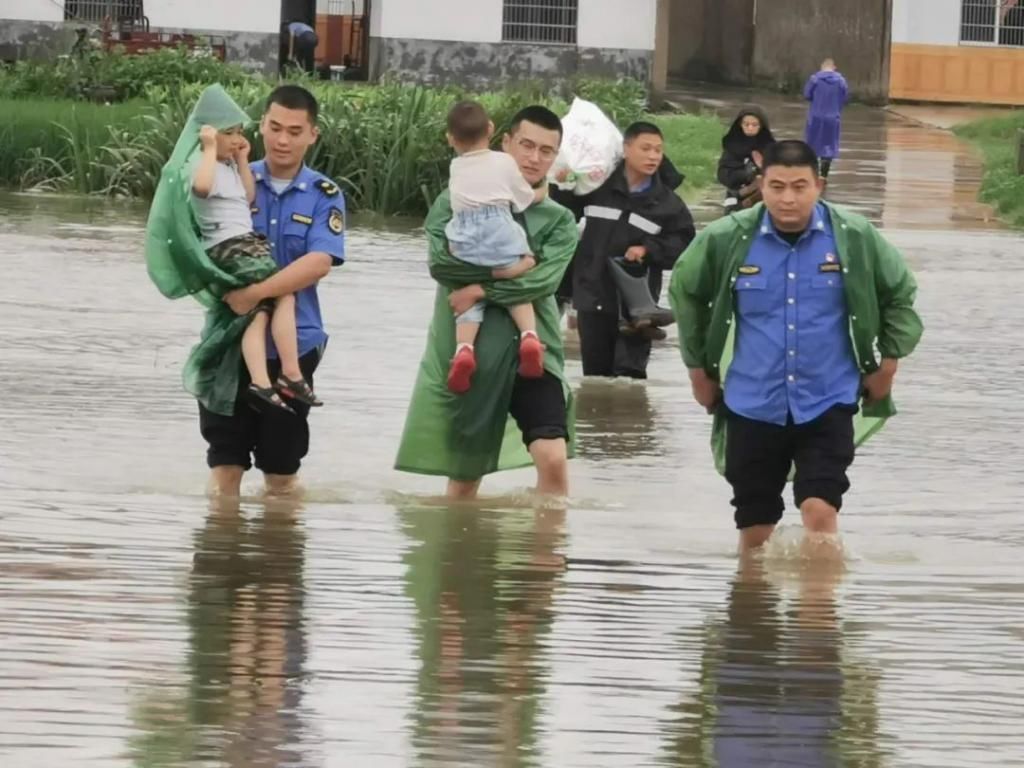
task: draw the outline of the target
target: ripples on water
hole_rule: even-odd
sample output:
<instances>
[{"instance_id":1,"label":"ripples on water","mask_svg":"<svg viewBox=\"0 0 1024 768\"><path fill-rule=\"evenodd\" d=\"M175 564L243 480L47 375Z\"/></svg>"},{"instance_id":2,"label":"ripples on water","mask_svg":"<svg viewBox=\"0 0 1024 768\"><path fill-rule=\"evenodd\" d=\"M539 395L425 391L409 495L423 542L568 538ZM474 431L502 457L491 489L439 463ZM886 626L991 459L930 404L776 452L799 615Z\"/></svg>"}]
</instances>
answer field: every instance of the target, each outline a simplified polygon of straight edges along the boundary
<instances>
[{"instance_id":1,"label":"ripples on water","mask_svg":"<svg viewBox=\"0 0 1024 768\"><path fill-rule=\"evenodd\" d=\"M201 322L194 305L162 301L146 280L139 255L140 209L26 196L3 197L0 224L0 343L8 381L0 416L0 767L53 766L580 766L968 767L1022 765L1022 493L1018 446L1024 420L1013 406L1024 356L1017 238L964 215L959 191L977 168L933 135L922 146L907 125L851 121L850 151L833 182L836 194L884 224L918 272L928 335L898 380L901 415L858 459L843 523L842 558L808 560L793 515L762 558L737 564L725 484L710 471L706 419L690 404L674 339L656 349L648 384L581 382L578 360L568 364L578 389L580 446L568 508L532 509L526 471L495 478L481 504L451 507L433 499L441 484L389 471L433 297L416 230L357 224L350 233L351 262L324 283L322 296L333 340L317 383L329 405L316 415L304 504L260 501L254 479L238 508L210 508L193 406L181 395L177 373Z\"/></svg>"}]
</instances>

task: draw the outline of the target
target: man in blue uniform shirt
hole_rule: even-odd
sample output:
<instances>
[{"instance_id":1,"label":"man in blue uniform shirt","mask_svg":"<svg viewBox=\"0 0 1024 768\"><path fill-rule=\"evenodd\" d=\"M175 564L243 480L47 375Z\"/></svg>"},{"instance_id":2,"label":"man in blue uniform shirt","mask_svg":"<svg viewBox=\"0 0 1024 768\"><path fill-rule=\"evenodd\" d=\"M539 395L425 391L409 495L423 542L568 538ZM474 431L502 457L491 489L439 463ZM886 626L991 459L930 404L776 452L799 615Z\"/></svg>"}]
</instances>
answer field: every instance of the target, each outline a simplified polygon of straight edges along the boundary
<instances>
[{"instance_id":1,"label":"man in blue uniform shirt","mask_svg":"<svg viewBox=\"0 0 1024 768\"><path fill-rule=\"evenodd\" d=\"M295 293L300 366L310 384L327 342L317 292L317 283L344 260L345 207L343 194L334 182L304 165L305 154L318 138L318 105L314 96L299 86L283 85L270 94L260 128L266 149L266 158L251 165L256 185L256 197L252 207L254 230L269 240L273 256L282 270L266 280L227 294L225 300L237 314L248 314L262 301ZM223 495L238 495L243 473L254 465L264 473L268 493L283 493L295 491L299 466L309 447L308 407L294 402L295 416L275 407L256 411L240 398L249 381L243 375L239 403L231 417L213 413L200 406L200 430L208 445L207 460L212 472L211 489ZM270 345L268 366L274 379L281 368L275 350Z\"/></svg>"}]
</instances>

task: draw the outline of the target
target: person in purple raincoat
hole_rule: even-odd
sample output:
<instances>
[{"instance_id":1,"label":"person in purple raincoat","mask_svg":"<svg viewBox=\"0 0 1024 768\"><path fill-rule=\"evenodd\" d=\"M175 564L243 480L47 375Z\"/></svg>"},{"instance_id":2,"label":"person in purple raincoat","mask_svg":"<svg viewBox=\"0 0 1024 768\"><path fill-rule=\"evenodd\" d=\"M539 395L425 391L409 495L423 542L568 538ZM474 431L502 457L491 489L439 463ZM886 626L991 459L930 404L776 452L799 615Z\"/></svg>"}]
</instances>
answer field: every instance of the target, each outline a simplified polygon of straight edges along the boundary
<instances>
[{"instance_id":1,"label":"person in purple raincoat","mask_svg":"<svg viewBox=\"0 0 1024 768\"><path fill-rule=\"evenodd\" d=\"M834 159L838 156L841 131L841 114L849 95L847 81L837 70L833 60L829 58L822 63L820 71L810 77L804 89L804 98L811 102L805 133L806 141L818 154L820 161L820 177L827 179Z\"/></svg>"}]
</instances>

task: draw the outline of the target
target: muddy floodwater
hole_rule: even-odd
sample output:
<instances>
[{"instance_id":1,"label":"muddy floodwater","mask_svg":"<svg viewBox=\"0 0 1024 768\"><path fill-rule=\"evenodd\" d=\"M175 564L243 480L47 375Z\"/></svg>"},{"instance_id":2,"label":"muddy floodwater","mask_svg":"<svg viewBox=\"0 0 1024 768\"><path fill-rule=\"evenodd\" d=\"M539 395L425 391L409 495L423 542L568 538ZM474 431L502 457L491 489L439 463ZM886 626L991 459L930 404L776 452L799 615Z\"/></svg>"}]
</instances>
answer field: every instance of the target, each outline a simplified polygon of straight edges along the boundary
<instances>
[{"instance_id":1,"label":"muddy floodwater","mask_svg":"<svg viewBox=\"0 0 1024 768\"><path fill-rule=\"evenodd\" d=\"M238 507L212 508L204 495L206 471L194 404L180 391L179 369L202 321L194 303L164 301L147 281L140 248L144 208L30 195L0 195L0 352L5 384L0 395L0 764L3 768L480 766L566 768L669 766L854 768L1024 766L1024 542L1021 383L1024 368L1023 242L975 202L979 163L953 136L885 112L853 108L829 196L866 214L903 250L918 276L926 335L918 353L900 369L896 394L901 413L858 457L842 518L843 566L805 562L793 512L761 561L738 567L727 486L710 467L707 417L692 403L673 335L655 349L648 383L584 381L571 337L569 375L578 392L580 455L572 464L572 495L565 509L533 509L524 493L531 473L513 472L489 479L480 505L449 507L431 500L441 482L390 470L432 303L422 235L411 224L362 219L349 232L349 260L320 289L332 340L316 381L327 405L314 415L303 502L263 502L253 476ZM783 134L799 129L801 107L773 103ZM682 92L678 96L728 114L735 102ZM707 202L696 207L704 222L716 212Z\"/></svg>"}]
</instances>

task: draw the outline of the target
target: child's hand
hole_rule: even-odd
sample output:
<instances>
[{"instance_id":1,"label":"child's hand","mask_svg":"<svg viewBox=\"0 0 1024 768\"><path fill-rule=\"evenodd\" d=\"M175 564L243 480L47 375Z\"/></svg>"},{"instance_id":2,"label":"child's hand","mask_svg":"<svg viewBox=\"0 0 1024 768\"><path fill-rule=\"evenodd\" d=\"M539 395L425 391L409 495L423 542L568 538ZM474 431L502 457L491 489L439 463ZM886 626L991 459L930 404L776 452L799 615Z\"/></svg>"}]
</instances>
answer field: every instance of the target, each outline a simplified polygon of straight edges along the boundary
<instances>
[{"instance_id":1,"label":"child's hand","mask_svg":"<svg viewBox=\"0 0 1024 768\"><path fill-rule=\"evenodd\" d=\"M207 125L203 125L200 130L199 137L202 148L205 150L215 146L218 132L213 126Z\"/></svg>"},{"instance_id":2,"label":"child's hand","mask_svg":"<svg viewBox=\"0 0 1024 768\"><path fill-rule=\"evenodd\" d=\"M236 150L234 155L236 163L244 163L248 162L249 156L251 149L251 145L245 137L239 137L240 144Z\"/></svg>"},{"instance_id":3,"label":"child's hand","mask_svg":"<svg viewBox=\"0 0 1024 768\"><path fill-rule=\"evenodd\" d=\"M534 255L528 254L520 259L518 263L510 267L492 270L492 276L496 279L502 280L515 279L521 276L537 265Z\"/></svg>"}]
</instances>

